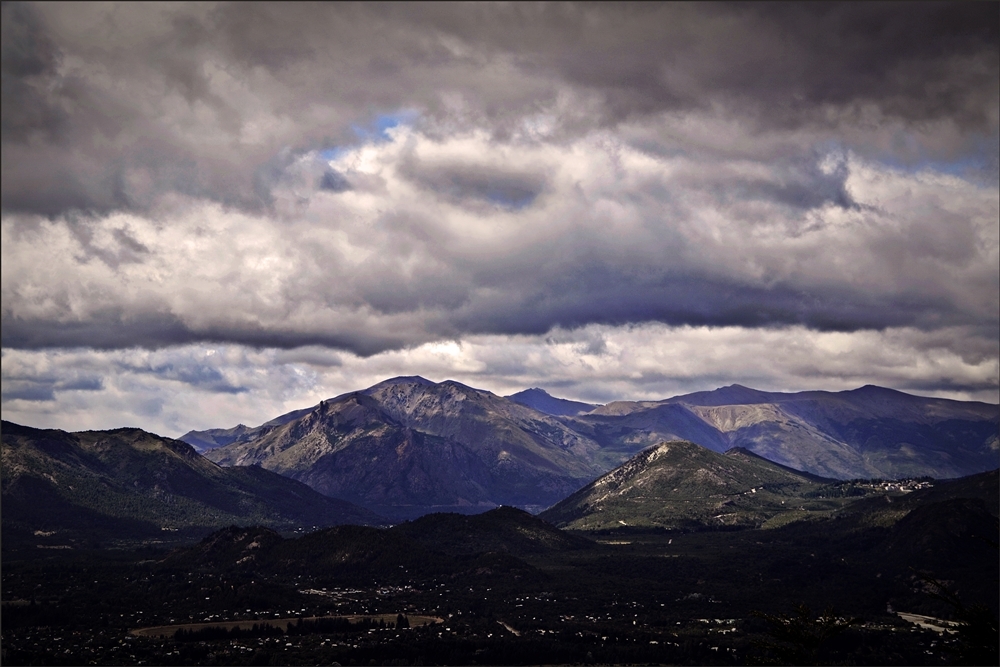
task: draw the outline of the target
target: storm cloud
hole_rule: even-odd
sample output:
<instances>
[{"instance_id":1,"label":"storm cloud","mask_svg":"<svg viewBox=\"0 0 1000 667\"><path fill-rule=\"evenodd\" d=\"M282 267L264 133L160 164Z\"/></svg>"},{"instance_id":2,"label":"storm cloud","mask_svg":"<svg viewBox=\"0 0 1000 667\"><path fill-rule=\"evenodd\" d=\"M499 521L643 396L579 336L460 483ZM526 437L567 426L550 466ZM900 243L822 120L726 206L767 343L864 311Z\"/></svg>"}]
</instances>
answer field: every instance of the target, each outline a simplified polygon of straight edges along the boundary
<instances>
[{"instance_id":1,"label":"storm cloud","mask_svg":"<svg viewBox=\"0 0 1000 667\"><path fill-rule=\"evenodd\" d=\"M978 137L997 133L997 7L991 3L739 4L712 5L658 4L629 6L512 4L455 8L448 5L177 4L148 7L125 4L61 5L6 3L3 10L3 209L55 216L71 208L98 212L149 208L163 192L184 193L255 211L267 206L274 175L268 167L277 153L348 144L374 115L416 109L437 133L480 128L502 139L532 120L556 137L570 137L666 114L721 114L741 121L750 144L755 133L806 129L865 148L896 153L900 159L959 158Z\"/></svg>"},{"instance_id":2,"label":"storm cloud","mask_svg":"<svg viewBox=\"0 0 1000 667\"><path fill-rule=\"evenodd\" d=\"M924 374L844 371L834 356L779 372L721 377L710 364L678 381L677 359L657 358L663 392L737 382L780 390L839 386L841 377L957 396L994 397L1000 349L1000 174L1000 11L995 3L389 4L4 4L2 11L2 327L5 418L72 394L82 401L113 392L119 375L207 392L250 411L256 384L194 363L186 350L241 349L275 377L311 377L287 396L313 397L313 388L348 390L388 358L387 375L412 374L407 355L432 346L486 341L510 351L529 339L540 360L554 332L605 331L591 350L652 325L707 341L724 330L749 351L756 336L844 337L842 353L868 359L872 336L937 342L898 344L924 360ZM570 374L553 381L575 399L648 397L648 386L617 379L608 366L604 378ZM515 376L533 387L556 373L549 364L511 375L481 355L480 386L508 387ZM150 361L146 372L111 360L118 354L175 354L189 360ZM145 414L161 414L165 400L151 389ZM78 369L89 349L101 370ZM934 362L944 355L980 370ZM456 359L448 375L472 377ZM74 360L64 372L55 359Z\"/></svg>"},{"instance_id":3,"label":"storm cloud","mask_svg":"<svg viewBox=\"0 0 1000 667\"><path fill-rule=\"evenodd\" d=\"M360 183L348 190L319 187L304 198L294 184L274 190L281 212L263 215L190 200L154 217L125 212L50 220L11 214L4 221L3 343L10 347L152 347L200 342L230 342L267 347L325 345L366 355L471 333L540 334L552 328L658 321L666 324L757 327L799 325L819 330L846 331L892 327L997 326L997 193L947 174L910 173L849 156L841 162L797 170L775 163L654 157L602 135L555 146L507 144L476 134L435 141L410 128L397 130L389 141L344 152L330 169ZM461 160L502 151L508 170ZM489 193L506 193L499 203Z\"/></svg>"}]
</instances>

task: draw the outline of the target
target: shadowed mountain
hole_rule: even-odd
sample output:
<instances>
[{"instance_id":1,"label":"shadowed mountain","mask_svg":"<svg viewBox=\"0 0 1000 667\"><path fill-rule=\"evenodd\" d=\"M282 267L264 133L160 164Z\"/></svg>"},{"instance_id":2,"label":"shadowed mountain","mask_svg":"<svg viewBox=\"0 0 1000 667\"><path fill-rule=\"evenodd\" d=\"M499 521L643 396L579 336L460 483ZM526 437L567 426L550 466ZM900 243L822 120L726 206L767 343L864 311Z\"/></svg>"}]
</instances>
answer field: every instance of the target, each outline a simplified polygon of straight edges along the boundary
<instances>
[{"instance_id":1,"label":"shadowed mountain","mask_svg":"<svg viewBox=\"0 0 1000 667\"><path fill-rule=\"evenodd\" d=\"M814 493L833 481L778 465L744 450L735 449L724 455L689 442L675 441L658 444L640 453L621 466L604 475L539 515L543 519L559 527L584 530L603 530L627 527L682 529L733 527L759 527L775 517L791 512L798 512L807 494ZM818 501L811 501L812 509L831 509L838 505L817 506Z\"/></svg>"},{"instance_id":2,"label":"shadowed mountain","mask_svg":"<svg viewBox=\"0 0 1000 667\"><path fill-rule=\"evenodd\" d=\"M602 406L587 414L563 419L567 424L579 432L600 443L607 452L615 452L621 462L642 450L665 440L686 440L720 452L730 448L728 438L712 425L707 423L685 405L664 403L632 403L618 402Z\"/></svg>"},{"instance_id":3,"label":"shadowed mountain","mask_svg":"<svg viewBox=\"0 0 1000 667\"><path fill-rule=\"evenodd\" d=\"M421 544L427 549L455 555L463 555L488 552L501 552L519 556L523 555L591 548L595 546L591 540L561 531L550 524L521 510L510 507L501 507L484 513L470 516L452 513L429 514L418 519L395 526L390 530Z\"/></svg>"},{"instance_id":4,"label":"shadowed mountain","mask_svg":"<svg viewBox=\"0 0 1000 667\"><path fill-rule=\"evenodd\" d=\"M891 478L926 476L952 478L976 473L1000 466L1000 406L914 396L889 389L871 386L844 392L813 391L797 393L765 392L735 385L713 391L690 394L656 402L615 402L563 421L600 443L603 447L626 453L662 440L685 439L721 453L733 447L743 447L773 461L824 476L843 479L880 477Z\"/></svg>"},{"instance_id":5,"label":"shadowed mountain","mask_svg":"<svg viewBox=\"0 0 1000 667\"><path fill-rule=\"evenodd\" d=\"M472 517L455 514L432 514L390 529L381 529L359 526L341 526L317 531L298 538L285 539L272 530L259 527L242 528L230 527L214 533L192 547L176 552L164 562L169 566L208 570L216 573L243 570L257 574L279 574L283 577L300 575L320 578L321 583L340 584L347 582L409 583L413 577L442 576L481 579L485 577L539 577L537 571L516 556L596 547L595 543L587 539L566 534L520 510L503 507Z\"/></svg>"},{"instance_id":6,"label":"shadowed mountain","mask_svg":"<svg viewBox=\"0 0 1000 667\"><path fill-rule=\"evenodd\" d=\"M280 528L326 526L346 523L379 524L385 521L367 510L317 493L305 485L257 467L222 468L201 456L190 445L132 428L74 433L55 430L42 430L2 422L2 488L4 537L24 534L60 540L73 536L126 538L168 534L174 531L205 531L231 524L265 524Z\"/></svg>"},{"instance_id":7,"label":"shadowed mountain","mask_svg":"<svg viewBox=\"0 0 1000 667\"><path fill-rule=\"evenodd\" d=\"M890 526L917 508L962 499L985 504L996 515L1000 510L1000 471L993 470L956 479L935 481L930 488L923 488L904 495L879 493L867 498L859 499L837 512L838 517L864 526L873 525Z\"/></svg>"},{"instance_id":8,"label":"shadowed mountain","mask_svg":"<svg viewBox=\"0 0 1000 667\"><path fill-rule=\"evenodd\" d=\"M574 416L588 412L598 407L597 405L553 397L545 391L539 388L531 388L505 397L510 400L550 415L557 416Z\"/></svg>"},{"instance_id":9,"label":"shadowed mountain","mask_svg":"<svg viewBox=\"0 0 1000 667\"><path fill-rule=\"evenodd\" d=\"M228 429L218 428L201 431L192 430L177 439L189 444L200 453L239 441L244 441L254 438L271 429L297 419L311 411L311 407L291 412L280 416L257 427L249 427L243 424Z\"/></svg>"},{"instance_id":10,"label":"shadowed mountain","mask_svg":"<svg viewBox=\"0 0 1000 667\"><path fill-rule=\"evenodd\" d=\"M1000 537L1000 471L994 470L953 480L935 481L932 488L924 488L904 495L884 493L857 500L835 513L836 522L816 524L816 529L848 547L856 537L878 535L871 558L882 572L896 571L897 576L913 581L916 586L923 587L918 580L920 572L952 581L954 591L968 601L985 594L990 606L997 609L996 584L982 586L997 574L998 541Z\"/></svg>"},{"instance_id":11,"label":"shadowed mountain","mask_svg":"<svg viewBox=\"0 0 1000 667\"><path fill-rule=\"evenodd\" d=\"M610 467L598 443L574 431L555 418L509 400L451 381L436 384L421 378L395 378L365 390L339 396L282 425L262 428L258 435L208 452L207 457L225 466L257 465L304 482L322 493L349 500L393 519L408 519L436 511L479 512L503 504L540 509L558 500Z\"/></svg>"},{"instance_id":12,"label":"shadowed mountain","mask_svg":"<svg viewBox=\"0 0 1000 667\"><path fill-rule=\"evenodd\" d=\"M980 562L981 571L986 571L986 566L996 566L997 520L987 504L980 499L956 498L938 502L924 503L914 508L894 525L883 548L887 558L891 558L902 564L909 564L930 571L943 571L953 563L957 554L962 554L966 558L980 551L972 548L977 543L995 545L991 560Z\"/></svg>"},{"instance_id":13,"label":"shadowed mountain","mask_svg":"<svg viewBox=\"0 0 1000 667\"><path fill-rule=\"evenodd\" d=\"M284 575L321 571L348 577L367 577L380 572L394 574L402 567L411 567L423 571L433 571L435 557L418 544L380 529L364 526L339 526L316 531L297 538L285 539L275 532L261 527L240 527L232 526L209 535L198 544L170 556L169 563L221 572L233 570L244 570L262 574L280 572Z\"/></svg>"}]
</instances>

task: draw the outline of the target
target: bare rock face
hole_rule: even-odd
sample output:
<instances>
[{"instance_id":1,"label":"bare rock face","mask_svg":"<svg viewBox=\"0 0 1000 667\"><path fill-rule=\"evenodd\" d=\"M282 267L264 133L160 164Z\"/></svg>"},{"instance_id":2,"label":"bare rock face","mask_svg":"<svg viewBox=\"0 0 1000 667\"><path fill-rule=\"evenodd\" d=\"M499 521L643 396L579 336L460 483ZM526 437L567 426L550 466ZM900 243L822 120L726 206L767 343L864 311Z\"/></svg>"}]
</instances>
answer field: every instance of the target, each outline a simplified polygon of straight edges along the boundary
<instances>
[{"instance_id":1,"label":"bare rock face","mask_svg":"<svg viewBox=\"0 0 1000 667\"><path fill-rule=\"evenodd\" d=\"M322 493L356 502L390 518L405 519L436 511L480 512L500 504L539 510L558 501L606 469L599 444L552 417L493 394L450 381L436 384L420 378L396 378L359 392L350 393L322 403L302 417L267 430L254 438L209 451L207 456L222 465L259 465L303 482Z\"/></svg>"},{"instance_id":2,"label":"bare rock face","mask_svg":"<svg viewBox=\"0 0 1000 667\"><path fill-rule=\"evenodd\" d=\"M920 397L878 387L864 387L853 391L782 393L761 391L735 385L658 401L616 402L596 407L555 398L534 389L505 398L452 381L434 383L419 377L400 377L282 416L260 426L198 432L183 437L187 441L229 443L206 452L210 459L226 466L258 465L301 481L326 494L349 500L396 519L405 519L436 511L479 512L503 503L537 511L552 504L646 448L663 441L686 440L718 453L739 447L785 466L830 478L962 477L1000 466L1000 407L986 404Z\"/></svg>"},{"instance_id":3,"label":"bare rock face","mask_svg":"<svg viewBox=\"0 0 1000 667\"><path fill-rule=\"evenodd\" d=\"M603 448L629 455L663 440L685 439L721 453L740 446L770 460L819 475L842 479L879 477L888 478L927 476L938 478L956 478L996 468L1000 463L1000 409L997 405L922 397L875 386L840 392L812 391L793 393L766 392L735 385L711 391L690 394L659 401L609 403L590 412L563 419L567 425L599 442Z\"/></svg>"}]
</instances>

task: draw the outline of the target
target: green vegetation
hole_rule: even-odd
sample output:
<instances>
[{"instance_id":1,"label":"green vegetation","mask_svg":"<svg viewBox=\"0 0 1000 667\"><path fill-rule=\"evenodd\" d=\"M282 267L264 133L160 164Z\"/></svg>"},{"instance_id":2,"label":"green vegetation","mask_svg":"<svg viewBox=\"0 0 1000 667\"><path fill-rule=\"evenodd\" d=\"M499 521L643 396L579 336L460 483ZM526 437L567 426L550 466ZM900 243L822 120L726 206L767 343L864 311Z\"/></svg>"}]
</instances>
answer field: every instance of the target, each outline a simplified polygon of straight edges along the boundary
<instances>
[{"instance_id":1,"label":"green vegetation","mask_svg":"<svg viewBox=\"0 0 1000 667\"><path fill-rule=\"evenodd\" d=\"M5 558L3 573L5 663L192 664L422 664L652 663L695 664L798 663L867 664L950 664L970 661L995 631L1000 574L996 556L998 475L994 472L911 491L858 499L833 516L766 530L690 531L626 528L586 534L562 532L523 512L506 507L477 516L433 515L388 529L342 525L290 539L266 528L226 528L195 545L170 552L152 547L139 552L40 551L30 558ZM228 625L225 636L172 637L132 636L132 628L196 623ZM955 621L958 634L941 634L902 620L897 611ZM379 619L370 625L308 626L307 619L324 615ZM282 636L238 636L227 629L237 623L245 629L275 625ZM442 623L400 628L399 618L438 617ZM301 632L288 631L289 618L303 618Z\"/></svg>"},{"instance_id":2,"label":"green vegetation","mask_svg":"<svg viewBox=\"0 0 1000 667\"><path fill-rule=\"evenodd\" d=\"M831 642L851 626L859 624L860 620L856 618L842 618L832 609L827 609L822 615L814 616L806 605L797 605L793 614L769 614L754 611L753 616L763 619L769 626L768 637L755 642L755 651L752 656L753 662L760 664L797 665L836 664L830 646Z\"/></svg>"},{"instance_id":3,"label":"green vegetation","mask_svg":"<svg viewBox=\"0 0 1000 667\"><path fill-rule=\"evenodd\" d=\"M933 664L995 660L1000 567L997 560L999 487L997 471L956 480L828 480L771 463L743 449L720 455L690 443L674 442L652 447L541 515L571 531L507 506L478 515L434 514L388 528L342 524L291 537L278 531L359 511L259 468L218 468L181 443L131 429L76 434L30 429L3 423L2 664L466 664L609 663L742 664L746 663ZM953 635L916 625L897 615L952 621ZM184 546L169 551L163 535ZM425 442L444 447L443 437L427 438Z\"/></svg>"},{"instance_id":4,"label":"green vegetation","mask_svg":"<svg viewBox=\"0 0 1000 667\"><path fill-rule=\"evenodd\" d=\"M739 448L719 454L689 442L673 441L649 448L539 515L560 528L592 531L613 530L625 527L679 530L720 530L751 528L774 528L798 521L830 518L860 497L905 493L930 484L919 480L887 483L830 480L779 465Z\"/></svg>"}]
</instances>

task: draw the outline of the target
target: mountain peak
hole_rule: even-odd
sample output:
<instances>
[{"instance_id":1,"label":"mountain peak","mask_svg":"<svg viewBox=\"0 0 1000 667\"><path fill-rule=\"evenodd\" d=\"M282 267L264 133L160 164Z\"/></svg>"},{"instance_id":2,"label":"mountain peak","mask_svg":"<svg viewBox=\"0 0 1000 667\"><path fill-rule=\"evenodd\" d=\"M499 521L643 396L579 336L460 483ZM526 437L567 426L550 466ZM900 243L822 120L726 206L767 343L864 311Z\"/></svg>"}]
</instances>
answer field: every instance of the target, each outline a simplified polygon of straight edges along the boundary
<instances>
[{"instance_id":1,"label":"mountain peak","mask_svg":"<svg viewBox=\"0 0 1000 667\"><path fill-rule=\"evenodd\" d=\"M777 464L743 449L737 449L721 454L687 441L676 440L660 443L648 448L540 514L540 518L562 528L589 530L617 529L623 526L652 528L683 529L724 526L731 527L753 527L788 509L780 504L783 496L808 492L827 480Z\"/></svg>"},{"instance_id":2,"label":"mountain peak","mask_svg":"<svg viewBox=\"0 0 1000 667\"><path fill-rule=\"evenodd\" d=\"M592 411L596 405L554 397L541 388L535 387L505 397L514 402L553 416L573 416Z\"/></svg>"},{"instance_id":3,"label":"mountain peak","mask_svg":"<svg viewBox=\"0 0 1000 667\"><path fill-rule=\"evenodd\" d=\"M710 391L703 391L674 397L667 401L672 402L703 406L713 406L747 404L756 404L774 401L776 394L762 391L737 384L733 384Z\"/></svg>"},{"instance_id":4,"label":"mountain peak","mask_svg":"<svg viewBox=\"0 0 1000 667\"><path fill-rule=\"evenodd\" d=\"M435 386L438 384L417 375L412 376L399 376L385 380L374 385L371 388L396 385L408 385Z\"/></svg>"},{"instance_id":5,"label":"mountain peak","mask_svg":"<svg viewBox=\"0 0 1000 667\"><path fill-rule=\"evenodd\" d=\"M909 397L910 395L900 391L893 389L870 384L867 384L859 388L853 390L849 390L841 393L854 394L880 395L891 396Z\"/></svg>"},{"instance_id":6,"label":"mountain peak","mask_svg":"<svg viewBox=\"0 0 1000 667\"><path fill-rule=\"evenodd\" d=\"M398 521L434 511L481 511L501 503L541 509L580 486L602 470L598 443L548 416L532 412L485 390L472 388L450 379L436 384L419 377L393 378L364 390L338 396L297 421L211 451L210 459L222 465L244 465L255 462L309 484L322 493L351 500Z\"/></svg>"},{"instance_id":7,"label":"mountain peak","mask_svg":"<svg viewBox=\"0 0 1000 667\"><path fill-rule=\"evenodd\" d=\"M384 523L383 519L364 509L317 493L306 485L258 467L218 468L185 443L132 428L75 432L31 429L4 422L2 432L5 472L3 501L4 521L73 535L85 533L135 537L157 535L165 528L201 531L238 523L260 523L283 528L344 523Z\"/></svg>"}]
</instances>

